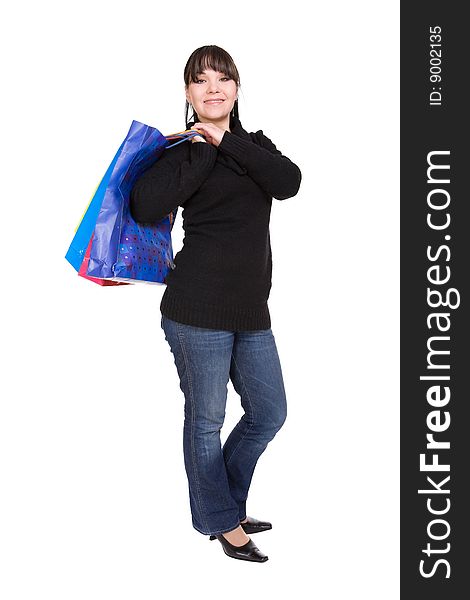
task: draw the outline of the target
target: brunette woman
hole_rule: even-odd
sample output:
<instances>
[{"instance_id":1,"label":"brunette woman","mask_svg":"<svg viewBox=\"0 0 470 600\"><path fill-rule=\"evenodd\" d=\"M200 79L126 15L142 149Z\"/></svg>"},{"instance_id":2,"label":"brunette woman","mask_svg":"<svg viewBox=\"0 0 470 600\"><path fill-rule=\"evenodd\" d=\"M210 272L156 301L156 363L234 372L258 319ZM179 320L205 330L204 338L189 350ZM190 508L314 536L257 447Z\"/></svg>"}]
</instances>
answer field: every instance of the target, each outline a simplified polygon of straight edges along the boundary
<instances>
[{"instance_id":1,"label":"brunette woman","mask_svg":"<svg viewBox=\"0 0 470 600\"><path fill-rule=\"evenodd\" d=\"M184 70L186 101L186 127L201 133L190 142L168 149L136 182L131 195L132 216L139 222L157 222L179 206L183 208L184 243L165 282L167 286L161 302L161 325L173 355L185 400L184 411L183 446L193 527L201 533L218 539L227 555L239 559L262 562L269 558L258 549L249 535L271 529L271 523L246 516L246 500L257 461L286 420L286 395L267 302L270 293L272 265L269 225L272 201L290 198L298 192L301 176L299 168L278 150L264 132L249 133L242 127L238 114L239 73L231 56L219 46L204 46L192 52ZM221 447L220 432L224 421L229 378L240 397L244 414Z\"/></svg>"}]
</instances>

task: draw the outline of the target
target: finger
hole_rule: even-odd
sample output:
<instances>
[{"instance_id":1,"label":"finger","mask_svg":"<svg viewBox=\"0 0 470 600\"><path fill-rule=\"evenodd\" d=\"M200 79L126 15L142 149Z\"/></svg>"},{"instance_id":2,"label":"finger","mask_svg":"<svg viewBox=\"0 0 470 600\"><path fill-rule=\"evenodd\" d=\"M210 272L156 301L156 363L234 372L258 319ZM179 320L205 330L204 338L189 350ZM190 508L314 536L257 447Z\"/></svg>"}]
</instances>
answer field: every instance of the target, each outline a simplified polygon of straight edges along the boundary
<instances>
[{"instance_id":1,"label":"finger","mask_svg":"<svg viewBox=\"0 0 470 600\"><path fill-rule=\"evenodd\" d=\"M189 129L191 130L201 134L201 135L205 136L205 132L200 130L194 126L193 126ZM200 136L196 136L194 137L198 137Z\"/></svg>"}]
</instances>

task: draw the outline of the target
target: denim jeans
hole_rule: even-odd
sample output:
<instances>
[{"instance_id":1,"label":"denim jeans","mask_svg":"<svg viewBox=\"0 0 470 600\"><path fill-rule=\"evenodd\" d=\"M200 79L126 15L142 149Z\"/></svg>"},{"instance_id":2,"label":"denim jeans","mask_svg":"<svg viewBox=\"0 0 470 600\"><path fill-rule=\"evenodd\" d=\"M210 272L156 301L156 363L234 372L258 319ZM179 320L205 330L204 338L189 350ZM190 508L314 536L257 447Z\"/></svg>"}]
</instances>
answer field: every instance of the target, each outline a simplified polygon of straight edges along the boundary
<instances>
[{"instance_id":1,"label":"denim jeans","mask_svg":"<svg viewBox=\"0 0 470 600\"><path fill-rule=\"evenodd\" d=\"M180 381L180 387L185 396L183 438L184 461L189 485L189 496L193 527L202 534L219 534L235 529L246 516L246 502L251 481L257 461L284 422L287 415L286 398L281 368L272 329L240 332L202 328L176 322L162 315L161 324L173 355ZM221 447L220 431L224 422L229 377L240 399L244 413Z\"/></svg>"}]
</instances>

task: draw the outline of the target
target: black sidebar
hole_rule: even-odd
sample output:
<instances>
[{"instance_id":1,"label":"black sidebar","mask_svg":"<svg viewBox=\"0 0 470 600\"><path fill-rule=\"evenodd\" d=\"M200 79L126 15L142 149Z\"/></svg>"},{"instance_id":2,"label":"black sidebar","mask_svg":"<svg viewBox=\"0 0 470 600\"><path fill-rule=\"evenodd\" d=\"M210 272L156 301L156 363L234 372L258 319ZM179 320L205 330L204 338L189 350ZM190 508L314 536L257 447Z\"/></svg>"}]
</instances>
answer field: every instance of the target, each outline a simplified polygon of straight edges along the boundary
<instances>
[{"instance_id":1,"label":"black sidebar","mask_svg":"<svg viewBox=\"0 0 470 600\"><path fill-rule=\"evenodd\" d=\"M470 292L470 195L468 182L470 175L470 106L466 95L469 89L470 23L464 16L465 2L401 2L401 209L401 303L401 570L401 597L405 600L460 600L470 596L470 395L468 382L470 373Z\"/></svg>"}]
</instances>

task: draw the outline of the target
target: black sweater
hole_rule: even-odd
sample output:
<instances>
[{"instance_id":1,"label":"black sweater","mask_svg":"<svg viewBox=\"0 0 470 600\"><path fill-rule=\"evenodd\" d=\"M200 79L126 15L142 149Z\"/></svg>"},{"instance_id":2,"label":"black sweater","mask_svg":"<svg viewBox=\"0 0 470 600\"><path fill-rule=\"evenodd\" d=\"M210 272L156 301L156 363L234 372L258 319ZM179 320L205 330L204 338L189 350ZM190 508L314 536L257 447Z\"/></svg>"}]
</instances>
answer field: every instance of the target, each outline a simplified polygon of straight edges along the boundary
<instances>
[{"instance_id":1,"label":"black sweater","mask_svg":"<svg viewBox=\"0 0 470 600\"><path fill-rule=\"evenodd\" d=\"M186 142L168 150L136 181L131 193L131 214L137 222L158 222L178 206L183 206L184 247L174 257L175 268L168 273L165 282L167 286L160 305L161 313L173 320L198 327L236 331L270 329L271 323L267 302L271 286L272 265L269 226L272 197L281 200L294 196L298 192L301 176L299 168L279 151L261 130L255 133L246 133L239 120L232 118L230 126L231 132L225 132L218 148L203 142Z\"/></svg>"}]
</instances>

